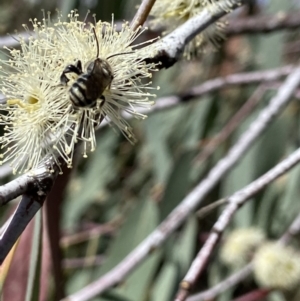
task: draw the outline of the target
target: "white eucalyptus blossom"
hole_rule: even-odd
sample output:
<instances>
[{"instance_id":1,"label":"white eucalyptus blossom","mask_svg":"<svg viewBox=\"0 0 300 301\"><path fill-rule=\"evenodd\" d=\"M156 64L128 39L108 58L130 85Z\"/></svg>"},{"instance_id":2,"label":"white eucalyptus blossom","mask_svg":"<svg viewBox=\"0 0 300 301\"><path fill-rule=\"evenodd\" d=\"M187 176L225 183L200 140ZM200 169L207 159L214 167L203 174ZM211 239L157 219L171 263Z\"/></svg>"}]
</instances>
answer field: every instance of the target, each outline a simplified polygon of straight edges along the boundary
<instances>
[{"instance_id":1,"label":"white eucalyptus blossom","mask_svg":"<svg viewBox=\"0 0 300 301\"><path fill-rule=\"evenodd\" d=\"M221 252L221 260L226 264L233 267L238 267L243 265L250 261L253 255L253 252L263 243L265 239L265 235L259 228L243 228L237 229L231 232L226 238L222 247Z\"/></svg>"},{"instance_id":2,"label":"white eucalyptus blossom","mask_svg":"<svg viewBox=\"0 0 300 301\"><path fill-rule=\"evenodd\" d=\"M225 1L213 0L176 0L172 1L164 0L157 0L154 5L150 14L154 17L150 24L151 28L164 28L163 36L171 32L189 19L197 15L207 8L213 13L217 7L229 12L231 9L233 1L229 0ZM224 39L224 31L225 23L221 21L217 21L199 34L195 36L193 40L186 45L184 53L184 56L189 59L194 57L203 52L217 49L219 45L220 41Z\"/></svg>"},{"instance_id":3,"label":"white eucalyptus blossom","mask_svg":"<svg viewBox=\"0 0 300 301\"><path fill-rule=\"evenodd\" d=\"M71 168L75 144L82 140L84 157L96 148L95 127L105 118L115 124L131 143L135 141L132 129L122 117L120 112L125 111L138 118L147 117L137 112L136 107L148 107L154 102L149 99L156 96L148 92L152 89L149 79L156 66L145 62L145 58L151 57L152 53L136 48L142 45L132 45L136 38L144 30L138 29L132 32L127 23L123 24L121 31L117 32L113 23L108 23L99 21L92 24L87 24L78 20L78 14L73 11L68 15L69 21L63 22L59 17L56 22L52 22L49 15L40 22L35 19L31 21L34 33L27 42L20 37L21 50L9 49L9 60L0 60L0 90L7 100L6 104L1 105L0 123L4 125L5 133L0 139L3 151L1 155L2 163L10 160L15 172L25 172L35 168L47 157L51 157L54 162L59 163L59 158L63 159ZM60 77L66 66L74 64L80 60L84 74L88 64L96 59L97 51L99 45L99 58L107 60L113 72L114 77L110 85L103 93L103 98L97 100L95 106L91 108L73 106L69 94L69 89L79 76L74 73L67 73L69 81L66 87L60 83ZM109 58L113 54L121 54ZM28 27L24 26L29 32Z\"/></svg>"},{"instance_id":4,"label":"white eucalyptus blossom","mask_svg":"<svg viewBox=\"0 0 300 301\"><path fill-rule=\"evenodd\" d=\"M255 278L259 285L263 287L275 289L288 290L296 288L300 283L300 254L293 248L289 246L284 246L278 243L274 242L267 242L260 247L257 251L253 259L254 273Z\"/></svg>"}]
</instances>

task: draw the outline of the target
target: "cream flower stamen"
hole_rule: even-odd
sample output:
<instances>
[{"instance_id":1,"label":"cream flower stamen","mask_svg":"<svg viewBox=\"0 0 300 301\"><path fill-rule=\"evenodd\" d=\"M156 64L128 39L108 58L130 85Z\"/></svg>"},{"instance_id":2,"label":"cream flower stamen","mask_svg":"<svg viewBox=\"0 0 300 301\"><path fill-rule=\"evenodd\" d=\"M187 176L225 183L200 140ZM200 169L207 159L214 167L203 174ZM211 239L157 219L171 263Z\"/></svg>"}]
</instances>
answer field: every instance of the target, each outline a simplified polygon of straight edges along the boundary
<instances>
[{"instance_id":1,"label":"cream flower stamen","mask_svg":"<svg viewBox=\"0 0 300 301\"><path fill-rule=\"evenodd\" d=\"M130 125L122 118L121 112L125 111L138 118L147 117L137 112L137 107L148 107L154 102L149 99L155 96L149 92L152 88L149 81L152 71L156 70L155 64L145 63L145 58L149 58L153 54L137 48L141 45L132 45L136 38L143 32L140 28L132 32L127 23L123 24L121 31L117 32L114 24L99 21L92 24L87 24L78 20L78 14L73 10L69 15L69 22L62 22L60 18L53 24L49 16L40 22L36 19L32 20L34 34L29 39L28 43L20 37L21 50L8 49L11 58L7 61L1 60L0 78L2 82L0 90L8 100L6 104L1 105L0 123L5 126L5 133L1 140L3 152L1 156L4 162L10 160L15 172L23 172L33 169L42 161L45 156L49 156L58 164L61 157L71 168L75 145L78 141L82 141L84 158L96 148L95 128L104 118L110 121L118 127L128 140L134 143L135 139ZM67 66L76 64L79 60L82 65L82 74L88 73L87 66L96 59L98 45L99 47L99 58L106 60L113 72L113 80L106 88L93 107L75 107L70 98L70 90L73 83L77 81L80 74L72 72L66 74L68 84L62 85L61 76Z\"/></svg>"}]
</instances>

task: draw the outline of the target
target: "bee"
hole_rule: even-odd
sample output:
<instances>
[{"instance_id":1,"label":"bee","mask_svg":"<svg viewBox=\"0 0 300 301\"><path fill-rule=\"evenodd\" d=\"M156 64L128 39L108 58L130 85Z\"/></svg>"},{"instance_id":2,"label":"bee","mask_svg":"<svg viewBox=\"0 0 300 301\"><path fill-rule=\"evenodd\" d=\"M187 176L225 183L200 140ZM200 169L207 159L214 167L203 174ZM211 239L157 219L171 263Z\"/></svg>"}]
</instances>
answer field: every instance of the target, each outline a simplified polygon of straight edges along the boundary
<instances>
[{"instance_id":1,"label":"bee","mask_svg":"<svg viewBox=\"0 0 300 301\"><path fill-rule=\"evenodd\" d=\"M112 82L114 78L114 74L112 68L107 60L115 56L119 55L133 53L131 52L127 52L115 54L111 55L105 59L99 58L99 43L96 34L94 27L93 30L97 46L97 52L96 59L92 61L88 64L85 74L82 69L82 64L79 59L73 66L72 64L65 67L60 77L60 84L66 86L69 81L66 74L70 73L74 73L78 75L78 77L72 84L68 92L70 100L74 108L91 108L95 106L98 99L102 99L101 105L103 105L105 101L104 95L102 95L106 88L110 88Z\"/></svg>"}]
</instances>

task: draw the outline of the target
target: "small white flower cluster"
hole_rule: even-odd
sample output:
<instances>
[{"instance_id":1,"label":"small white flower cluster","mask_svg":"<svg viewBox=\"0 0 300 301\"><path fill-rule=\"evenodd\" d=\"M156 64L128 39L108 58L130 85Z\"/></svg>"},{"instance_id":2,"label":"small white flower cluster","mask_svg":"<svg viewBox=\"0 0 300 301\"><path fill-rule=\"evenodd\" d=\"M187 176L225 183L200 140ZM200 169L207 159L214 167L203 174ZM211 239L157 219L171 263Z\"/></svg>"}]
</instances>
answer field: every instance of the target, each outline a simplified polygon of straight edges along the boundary
<instances>
[{"instance_id":1,"label":"small white flower cluster","mask_svg":"<svg viewBox=\"0 0 300 301\"><path fill-rule=\"evenodd\" d=\"M176 0L172 1L164 0L157 0L154 5L150 13L154 17L150 24L151 28L165 28L163 35L166 35L191 18L197 15L203 11L203 9L208 8L212 13L216 8L220 8L225 11L230 11L233 3L231 0L224 1L214 0ZM183 55L188 59L192 58L202 52L218 48L219 42L224 39L224 33L225 22L217 21L195 37L191 42L187 44Z\"/></svg>"},{"instance_id":2,"label":"small white flower cluster","mask_svg":"<svg viewBox=\"0 0 300 301\"><path fill-rule=\"evenodd\" d=\"M251 258L256 248L263 243L265 239L265 235L260 229L254 228L242 228L236 230L229 234L224 243L221 250L221 258L223 262L231 266L238 267L242 265L247 263Z\"/></svg>"},{"instance_id":3,"label":"small white flower cluster","mask_svg":"<svg viewBox=\"0 0 300 301\"><path fill-rule=\"evenodd\" d=\"M300 284L300 254L295 251L292 247L284 246L278 243L274 242L268 242L260 247L255 254L253 259L255 280L256 279L260 286L273 289L289 290L294 288Z\"/></svg>"},{"instance_id":4,"label":"small white flower cluster","mask_svg":"<svg viewBox=\"0 0 300 301\"><path fill-rule=\"evenodd\" d=\"M271 242L266 240L264 234L261 230L254 228L235 229L227 238L222 247L221 252L221 260L228 265L235 267L239 267L253 260L253 269L255 278L258 284L262 287L273 289L290 290L300 284L300 253L295 250L291 247L282 245L277 242Z\"/></svg>"},{"instance_id":5,"label":"small white flower cluster","mask_svg":"<svg viewBox=\"0 0 300 301\"><path fill-rule=\"evenodd\" d=\"M9 52L9 60L0 60L0 90L8 101L0 106L0 124L4 125L5 134L0 138L2 152L1 156L2 162L11 161L14 172L26 172L35 168L47 157L51 157L54 162L58 164L61 157L71 168L75 144L81 140L83 144L83 156L86 157L89 151L94 151L96 146L95 133L95 127L105 118L113 122L130 141L135 141L131 128L121 115L122 110L142 119L146 117L136 111L136 106L148 107L154 102L149 99L156 96L148 92L152 88L148 79L151 78L151 72L156 70L156 65L145 62L145 58L151 57L152 53L137 49L139 45L131 46L138 35L143 31L139 28L133 32L125 22L121 30L117 33L114 24L99 21L92 24L87 24L78 20L78 14L73 10L68 16L69 22L62 22L60 18L53 23L49 15L40 22L35 19L31 20L33 27L33 33L27 41L20 37L20 50L6 48ZM82 73L87 72L87 66L96 59L98 45L99 47L99 58L106 60L110 66L113 73L113 79L110 85L104 91L101 98L97 99L94 107L74 107L70 99L69 89L78 78L78 74L70 72L66 75L68 79L67 85L62 85L60 78L67 65L74 65L80 60L82 64Z\"/></svg>"}]
</instances>

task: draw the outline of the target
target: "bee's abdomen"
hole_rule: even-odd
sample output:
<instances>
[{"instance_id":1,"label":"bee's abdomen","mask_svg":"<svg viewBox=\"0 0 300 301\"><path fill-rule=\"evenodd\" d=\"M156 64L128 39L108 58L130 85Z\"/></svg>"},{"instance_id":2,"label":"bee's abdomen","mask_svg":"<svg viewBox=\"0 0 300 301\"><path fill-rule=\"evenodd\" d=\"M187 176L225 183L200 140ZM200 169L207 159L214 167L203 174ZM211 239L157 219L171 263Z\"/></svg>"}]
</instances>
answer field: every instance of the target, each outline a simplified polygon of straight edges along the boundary
<instances>
[{"instance_id":1,"label":"bee's abdomen","mask_svg":"<svg viewBox=\"0 0 300 301\"><path fill-rule=\"evenodd\" d=\"M73 83L69 91L70 99L72 103L75 107L91 107L95 105L97 99L97 95L96 94L94 98L92 95L88 95L90 94L88 88L89 82L89 78L88 74L84 74L80 76L79 76L77 80Z\"/></svg>"}]
</instances>

